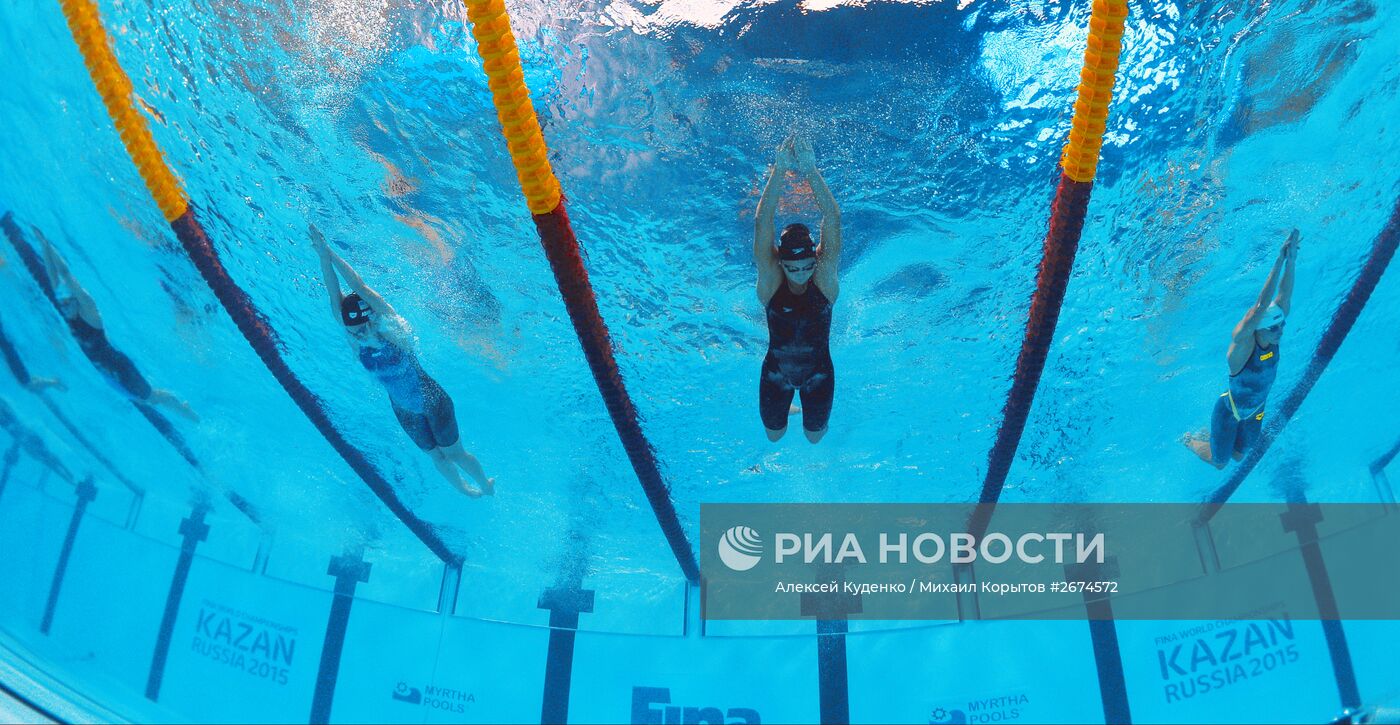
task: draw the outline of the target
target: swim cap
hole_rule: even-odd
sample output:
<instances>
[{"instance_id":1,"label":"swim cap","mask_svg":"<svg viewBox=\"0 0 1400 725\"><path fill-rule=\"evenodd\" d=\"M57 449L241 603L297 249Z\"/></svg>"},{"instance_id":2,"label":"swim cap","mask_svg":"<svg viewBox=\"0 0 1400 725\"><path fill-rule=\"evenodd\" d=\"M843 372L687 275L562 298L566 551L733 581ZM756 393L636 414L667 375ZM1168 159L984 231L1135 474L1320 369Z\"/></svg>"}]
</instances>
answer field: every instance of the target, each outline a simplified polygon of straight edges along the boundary
<instances>
[{"instance_id":1,"label":"swim cap","mask_svg":"<svg viewBox=\"0 0 1400 725\"><path fill-rule=\"evenodd\" d=\"M1286 315L1282 308L1275 304L1271 303L1262 314L1256 325L1256 329L1264 329L1277 327L1281 327L1286 321Z\"/></svg>"},{"instance_id":2,"label":"swim cap","mask_svg":"<svg viewBox=\"0 0 1400 725\"><path fill-rule=\"evenodd\" d=\"M356 326L368 323L371 310L370 306L357 293L350 293L342 298L341 309L342 321L347 327Z\"/></svg>"},{"instance_id":3,"label":"swim cap","mask_svg":"<svg viewBox=\"0 0 1400 725\"><path fill-rule=\"evenodd\" d=\"M798 223L793 223L785 227L781 233L778 248L778 253L780 261L794 261L816 257L816 248L811 236L810 231L806 225Z\"/></svg>"}]
</instances>

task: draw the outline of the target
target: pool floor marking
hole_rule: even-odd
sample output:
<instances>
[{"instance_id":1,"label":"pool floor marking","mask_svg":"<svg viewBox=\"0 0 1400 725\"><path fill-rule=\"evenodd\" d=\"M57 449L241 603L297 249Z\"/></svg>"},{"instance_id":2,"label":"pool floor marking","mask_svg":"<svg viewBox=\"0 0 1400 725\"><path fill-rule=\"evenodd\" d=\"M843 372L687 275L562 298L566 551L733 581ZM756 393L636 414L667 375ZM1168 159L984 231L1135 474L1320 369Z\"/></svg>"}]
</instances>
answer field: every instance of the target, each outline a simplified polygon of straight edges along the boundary
<instances>
[{"instance_id":1,"label":"pool floor marking","mask_svg":"<svg viewBox=\"0 0 1400 725\"><path fill-rule=\"evenodd\" d=\"M958 592L956 600L960 622L981 619L980 608L980 602L977 591ZM975 588L977 580L973 563L959 563L952 566L954 583L961 585L973 584Z\"/></svg>"},{"instance_id":2,"label":"pool floor marking","mask_svg":"<svg viewBox=\"0 0 1400 725\"><path fill-rule=\"evenodd\" d=\"M859 594L853 596L832 592L819 593L804 593L800 595L800 616L816 618L818 679L820 721L823 725L844 725L850 721L849 708L849 686L847 665L846 636L848 629L848 615L862 612L863 604ZM845 580L843 567L835 565L821 572L820 580L832 580L842 586Z\"/></svg>"},{"instance_id":3,"label":"pool floor marking","mask_svg":"<svg viewBox=\"0 0 1400 725\"><path fill-rule=\"evenodd\" d=\"M1099 681L1099 689L1105 723L1128 723L1132 722L1120 647L1110 599L1092 594L1086 589L1083 593L1093 654ZM1112 580L1118 577L1116 558L1109 556L1103 565L1092 563L1066 565L1066 578L1072 581Z\"/></svg>"},{"instance_id":4,"label":"pool floor marking","mask_svg":"<svg viewBox=\"0 0 1400 725\"><path fill-rule=\"evenodd\" d=\"M145 696L153 702L157 703L176 621L196 549L199 543L207 539L210 527L204 520L209 508L204 504L196 504L189 517L181 520L179 532L183 539L163 612L147 681Z\"/></svg>"},{"instance_id":5,"label":"pool floor marking","mask_svg":"<svg viewBox=\"0 0 1400 725\"><path fill-rule=\"evenodd\" d=\"M1377 490L1378 498L1385 504L1393 508L1397 503L1393 489L1385 470L1400 452L1400 440L1391 449L1371 464L1370 469L1374 484Z\"/></svg>"},{"instance_id":6,"label":"pool floor marking","mask_svg":"<svg viewBox=\"0 0 1400 725\"><path fill-rule=\"evenodd\" d=\"M275 332L248 295L229 276L172 170L165 162L143 116L136 110L131 82L116 59L93 0L60 0L65 18L93 82L132 162L136 165L148 190L203 278L261 360L320 433L401 522L444 562L459 561L431 527L406 509L391 486L358 449L350 445L333 426L320 400L310 393L282 359ZM24 260L52 302L55 297L36 260Z\"/></svg>"},{"instance_id":7,"label":"pool floor marking","mask_svg":"<svg viewBox=\"0 0 1400 725\"><path fill-rule=\"evenodd\" d=\"M1297 535L1301 555L1312 587L1335 676L1342 708L1359 708L1362 703L1347 639L1339 619L1336 599L1318 538L1316 524L1323 519L1320 506L1293 501L1289 503L1287 511L1279 516L1283 529Z\"/></svg>"},{"instance_id":8,"label":"pool floor marking","mask_svg":"<svg viewBox=\"0 0 1400 725\"><path fill-rule=\"evenodd\" d=\"M537 600L537 608L549 610L549 634L541 711L541 723L567 723L576 634L580 614L594 612L595 591L581 588L580 581L561 583L544 591Z\"/></svg>"},{"instance_id":9,"label":"pool floor marking","mask_svg":"<svg viewBox=\"0 0 1400 725\"><path fill-rule=\"evenodd\" d=\"M348 552L330 560L327 571L328 575L335 577L335 587L316 680L309 721L313 725L328 724L354 595L357 584L368 580L371 567L360 552Z\"/></svg>"},{"instance_id":10,"label":"pool floor marking","mask_svg":"<svg viewBox=\"0 0 1400 725\"><path fill-rule=\"evenodd\" d=\"M97 491L90 478L85 478L76 487L75 494L77 499L55 569L39 629L41 633L47 635L50 631L68 565L81 520L89 503L97 497Z\"/></svg>"},{"instance_id":11,"label":"pool floor marking","mask_svg":"<svg viewBox=\"0 0 1400 725\"><path fill-rule=\"evenodd\" d=\"M850 722L846 640L848 625L846 619L824 619L816 621L820 720L823 725L845 725Z\"/></svg>"},{"instance_id":12,"label":"pool floor marking","mask_svg":"<svg viewBox=\"0 0 1400 725\"><path fill-rule=\"evenodd\" d=\"M111 461L81 431L47 396L39 396L44 404L59 422L88 453L134 495L136 499L133 503L133 515L145 493L144 489L138 486L119 471Z\"/></svg>"},{"instance_id":13,"label":"pool floor marking","mask_svg":"<svg viewBox=\"0 0 1400 725\"><path fill-rule=\"evenodd\" d=\"M1346 296L1337 308L1300 380L1273 413L1266 415L1266 425L1255 445L1238 465L1227 482L1213 493L1202 508L1200 518L1207 521L1231 497L1262 458L1302 404L1341 346L1385 272L1400 243L1400 198L1397 199L1389 219L1374 241L1372 249Z\"/></svg>"}]
</instances>

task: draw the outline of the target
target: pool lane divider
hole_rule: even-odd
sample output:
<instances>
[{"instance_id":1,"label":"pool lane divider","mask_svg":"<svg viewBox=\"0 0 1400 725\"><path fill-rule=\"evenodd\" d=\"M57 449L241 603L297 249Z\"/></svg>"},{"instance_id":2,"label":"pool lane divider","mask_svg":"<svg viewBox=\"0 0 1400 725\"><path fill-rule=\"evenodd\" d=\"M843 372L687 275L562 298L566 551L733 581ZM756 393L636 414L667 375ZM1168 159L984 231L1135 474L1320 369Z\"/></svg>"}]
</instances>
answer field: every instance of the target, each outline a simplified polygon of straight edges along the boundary
<instances>
[{"instance_id":1,"label":"pool lane divider","mask_svg":"<svg viewBox=\"0 0 1400 725\"><path fill-rule=\"evenodd\" d=\"M548 151L524 78L523 69L504 0L463 0L509 152L544 250L593 377L633 469L683 573L692 585L699 585L699 570L696 558L680 522L653 449L641 427L639 415L627 391L616 361L610 335L600 312L565 205L559 183L548 160Z\"/></svg>"},{"instance_id":2,"label":"pool lane divider","mask_svg":"<svg viewBox=\"0 0 1400 725\"><path fill-rule=\"evenodd\" d=\"M166 601L149 670L145 693L146 697L153 702L158 702L160 690L171 644L173 632L197 546L207 539L211 527L204 521L209 509L206 504L201 503L194 506L190 515L181 520L178 531L182 538L182 543Z\"/></svg>"},{"instance_id":3,"label":"pool lane divider","mask_svg":"<svg viewBox=\"0 0 1400 725\"><path fill-rule=\"evenodd\" d=\"M1002 420L989 456L979 501L986 504L998 501L1017 450L1045 366L1076 255L1093 186L1121 51L1121 40L1128 11L1127 0L1094 0L1087 42L1069 139L1061 158L1061 170L1030 307L1028 319L1011 386L1002 411ZM980 538L990 521L991 507L977 507L966 530Z\"/></svg>"},{"instance_id":4,"label":"pool lane divider","mask_svg":"<svg viewBox=\"0 0 1400 725\"><path fill-rule=\"evenodd\" d=\"M1110 599L1106 596L1096 595L1085 589L1083 595L1092 650L1099 682L1100 700L1106 723L1127 724L1132 722L1121 651ZM1068 581L1100 581L1117 579L1118 573L1116 558L1109 556L1102 565L1095 562L1065 565L1066 577Z\"/></svg>"},{"instance_id":5,"label":"pool lane divider","mask_svg":"<svg viewBox=\"0 0 1400 725\"><path fill-rule=\"evenodd\" d=\"M331 558L326 573L335 578L334 592L322 649L309 720L310 725L320 725L329 722L355 590L358 584L368 581L371 565L364 560L362 552L349 550L343 555Z\"/></svg>"},{"instance_id":6,"label":"pool lane divider","mask_svg":"<svg viewBox=\"0 0 1400 725\"><path fill-rule=\"evenodd\" d=\"M461 557L453 553L432 527L409 510L385 478L358 449L350 444L333 424L322 402L304 385L285 362L276 333L249 296L229 275L179 182L163 158L144 117L135 109L131 81L118 63L93 0L59 0L63 13L90 75L133 163L137 166L144 183L195 266L251 347L298 407L345 462L364 481L392 513L446 564L460 563Z\"/></svg>"},{"instance_id":7,"label":"pool lane divider","mask_svg":"<svg viewBox=\"0 0 1400 725\"><path fill-rule=\"evenodd\" d=\"M40 633L46 635L50 632L68 565L81 521L88 505L97 495L97 490L90 479L83 479L75 490L76 502L55 568L39 629Z\"/></svg>"},{"instance_id":8,"label":"pool lane divider","mask_svg":"<svg viewBox=\"0 0 1400 725\"><path fill-rule=\"evenodd\" d=\"M1346 296L1338 306L1300 380L1272 414L1266 414L1267 423L1255 445L1236 466L1230 478L1207 499L1198 516L1199 522L1208 522L1240 486L1257 465L1303 403L1340 348L1385 272L1400 243L1400 198L1397 199L1388 221L1376 238L1366 260Z\"/></svg>"},{"instance_id":9,"label":"pool lane divider","mask_svg":"<svg viewBox=\"0 0 1400 725\"><path fill-rule=\"evenodd\" d=\"M1319 541L1317 525L1323 518L1319 505L1293 501L1288 504L1288 510L1279 516L1284 531L1294 533L1299 541L1299 551L1313 591L1337 686L1342 708L1358 708L1362 705L1354 667L1344 629L1340 620L1336 598Z\"/></svg>"}]
</instances>

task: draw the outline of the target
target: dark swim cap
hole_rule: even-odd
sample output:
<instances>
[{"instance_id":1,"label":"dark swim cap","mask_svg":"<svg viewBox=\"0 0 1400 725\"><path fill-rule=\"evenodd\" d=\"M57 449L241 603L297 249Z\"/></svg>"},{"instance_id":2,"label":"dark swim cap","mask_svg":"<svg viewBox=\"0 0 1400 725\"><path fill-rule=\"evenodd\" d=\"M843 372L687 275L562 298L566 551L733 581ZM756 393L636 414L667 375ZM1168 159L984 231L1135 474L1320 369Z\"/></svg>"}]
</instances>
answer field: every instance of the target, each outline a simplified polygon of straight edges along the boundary
<instances>
[{"instance_id":1,"label":"dark swim cap","mask_svg":"<svg viewBox=\"0 0 1400 725\"><path fill-rule=\"evenodd\" d=\"M341 305L342 322L348 327L356 326L368 323L371 310L370 306L357 293L350 293L342 298Z\"/></svg>"},{"instance_id":2,"label":"dark swim cap","mask_svg":"<svg viewBox=\"0 0 1400 725\"><path fill-rule=\"evenodd\" d=\"M806 225L799 223L793 223L785 227L781 233L778 248L778 256L781 261L794 261L812 258L816 256L816 246L811 237L810 230Z\"/></svg>"}]
</instances>

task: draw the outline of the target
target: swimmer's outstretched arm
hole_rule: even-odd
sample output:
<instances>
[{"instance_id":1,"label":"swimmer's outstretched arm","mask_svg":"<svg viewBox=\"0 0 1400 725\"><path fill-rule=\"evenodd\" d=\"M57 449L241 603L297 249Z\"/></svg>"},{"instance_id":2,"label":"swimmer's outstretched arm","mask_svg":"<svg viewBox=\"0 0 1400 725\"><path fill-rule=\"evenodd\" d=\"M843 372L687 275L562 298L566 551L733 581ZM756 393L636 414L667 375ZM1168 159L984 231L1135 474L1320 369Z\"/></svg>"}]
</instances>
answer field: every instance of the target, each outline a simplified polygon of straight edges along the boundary
<instances>
[{"instance_id":1,"label":"swimmer's outstretched arm","mask_svg":"<svg viewBox=\"0 0 1400 725\"><path fill-rule=\"evenodd\" d=\"M1296 239L1294 235L1290 235L1277 257L1254 305L1246 312L1232 332L1232 340L1227 355L1230 370L1233 375L1243 367L1252 351L1254 346L1253 336L1259 321L1274 295Z\"/></svg>"},{"instance_id":2,"label":"swimmer's outstretched arm","mask_svg":"<svg viewBox=\"0 0 1400 725\"><path fill-rule=\"evenodd\" d=\"M820 243L821 251L814 276L820 288L833 302L839 293L839 261L842 244L840 209L816 164L815 157L810 141L798 136L794 141L794 153L798 171L804 175L812 189L823 216Z\"/></svg>"},{"instance_id":3,"label":"swimmer's outstretched arm","mask_svg":"<svg viewBox=\"0 0 1400 725\"><path fill-rule=\"evenodd\" d=\"M79 315L89 324L98 328L103 327L101 316L94 299L77 281L72 275L65 261L42 232L36 228L35 232L44 246L45 266L51 286L57 295L58 289L67 289L77 304Z\"/></svg>"},{"instance_id":4,"label":"swimmer's outstretched arm","mask_svg":"<svg viewBox=\"0 0 1400 725\"><path fill-rule=\"evenodd\" d=\"M399 319L398 314L390 304L372 288L368 286L356 271L342 258L327 245L317 229L313 234L313 242L317 244L318 253L322 254L323 266L323 277L327 274L324 264L329 263L331 267L330 279L334 280L336 271L344 279L354 292L364 299L375 313L385 318ZM334 303L334 313L338 320L340 315L340 298L338 282L328 282L327 287L332 291Z\"/></svg>"},{"instance_id":5,"label":"swimmer's outstretched arm","mask_svg":"<svg viewBox=\"0 0 1400 725\"><path fill-rule=\"evenodd\" d=\"M774 250L776 232L774 219L778 202L784 188L786 172L792 168L792 136L779 146L755 214L755 225L753 243L753 254L758 273L757 289L762 303L768 302L763 297L765 290L774 290L780 281L781 271Z\"/></svg>"},{"instance_id":6,"label":"swimmer's outstretched arm","mask_svg":"<svg viewBox=\"0 0 1400 725\"><path fill-rule=\"evenodd\" d=\"M333 252L330 251L321 232L314 224L309 224L308 233L319 258L323 283L327 291L333 317L338 323L340 320L340 310L342 295L338 277L332 261Z\"/></svg>"},{"instance_id":7,"label":"swimmer's outstretched arm","mask_svg":"<svg viewBox=\"0 0 1400 725\"><path fill-rule=\"evenodd\" d=\"M1300 233L1294 228L1285 244L1284 253L1286 260L1282 275L1274 301L1287 315L1291 312L1291 298L1294 286L1296 257L1298 252L1300 240Z\"/></svg>"}]
</instances>

